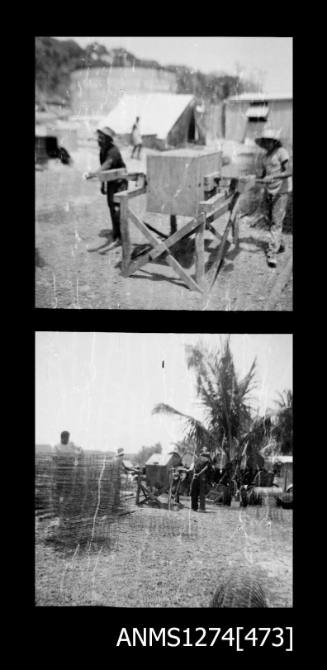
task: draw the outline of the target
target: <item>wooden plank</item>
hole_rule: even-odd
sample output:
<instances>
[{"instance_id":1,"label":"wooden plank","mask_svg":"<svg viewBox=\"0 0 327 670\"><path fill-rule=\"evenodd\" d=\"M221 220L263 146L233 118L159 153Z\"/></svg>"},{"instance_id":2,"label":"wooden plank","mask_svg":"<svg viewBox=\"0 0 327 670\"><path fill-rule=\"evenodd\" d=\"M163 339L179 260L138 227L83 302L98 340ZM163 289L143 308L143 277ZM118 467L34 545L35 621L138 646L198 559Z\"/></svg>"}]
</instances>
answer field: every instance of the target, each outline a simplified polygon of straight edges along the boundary
<instances>
[{"instance_id":1,"label":"wooden plank","mask_svg":"<svg viewBox=\"0 0 327 670\"><path fill-rule=\"evenodd\" d=\"M176 272L183 280L188 286L192 290L202 292L203 289L190 277L182 267L176 260L172 255L168 254L166 259L169 264L174 268Z\"/></svg>"},{"instance_id":2,"label":"wooden plank","mask_svg":"<svg viewBox=\"0 0 327 670\"><path fill-rule=\"evenodd\" d=\"M155 251L145 254L145 258L150 257L153 261L153 257L156 252L158 247L160 246L159 253L155 254L158 256L165 252L167 253L166 261L170 266L174 268L176 272L183 280L191 290L202 291L202 290L194 280L188 275L184 269L169 252L168 244L170 246L176 242L176 238L179 239L185 234L186 230L192 223L196 229L200 223L193 221L185 225L182 230L178 231L166 241L168 242L158 244L157 240L142 222L138 218L134 213L129 210L128 216L136 226L144 235L149 242L153 245ZM131 263L128 272L129 274L136 269L144 265L148 260L141 258L133 263Z\"/></svg>"},{"instance_id":3,"label":"wooden plank","mask_svg":"<svg viewBox=\"0 0 327 670\"><path fill-rule=\"evenodd\" d=\"M152 255L153 260L154 259L161 255L165 251L181 239L182 239L188 234L194 231L198 228L200 224L199 220L195 220L193 219L181 229L169 237L165 242L157 243L154 251L149 253L153 254Z\"/></svg>"},{"instance_id":4,"label":"wooden plank","mask_svg":"<svg viewBox=\"0 0 327 670\"><path fill-rule=\"evenodd\" d=\"M205 218L205 213L202 213L199 217L200 224L197 231L195 238L195 258L196 268L195 275L197 284L202 288L204 279L205 269L204 244L204 236L206 219Z\"/></svg>"},{"instance_id":5,"label":"wooden plank","mask_svg":"<svg viewBox=\"0 0 327 670\"><path fill-rule=\"evenodd\" d=\"M134 212L129 209L128 216L129 218L146 238L150 243L153 247L157 245L157 240L142 221L138 218Z\"/></svg>"},{"instance_id":6,"label":"wooden plank","mask_svg":"<svg viewBox=\"0 0 327 670\"><path fill-rule=\"evenodd\" d=\"M199 220L192 220L171 236L164 242L159 242L152 234L144 223L138 219L134 212L129 209L128 216L140 231L144 235L154 248L153 251L149 252L153 260L158 257L163 253L169 251L169 248L181 239L186 235L196 230L200 224Z\"/></svg>"},{"instance_id":7,"label":"wooden plank","mask_svg":"<svg viewBox=\"0 0 327 670\"><path fill-rule=\"evenodd\" d=\"M227 240L228 235L230 227L234 224L237 211L240 200L238 193L234 193L232 197L233 201L233 206L228 221L226 225L220 245L219 244L218 254L212 267L210 270L211 278L209 285L209 291L212 287L218 274L221 262L222 262Z\"/></svg>"},{"instance_id":8,"label":"wooden plank","mask_svg":"<svg viewBox=\"0 0 327 670\"><path fill-rule=\"evenodd\" d=\"M145 178L146 176L144 172L129 172L127 176L128 181L136 181L141 177Z\"/></svg>"},{"instance_id":9,"label":"wooden plank","mask_svg":"<svg viewBox=\"0 0 327 670\"><path fill-rule=\"evenodd\" d=\"M122 272L123 276L127 276L127 274L131 256L131 245L129 233L128 214L128 192L121 192L120 205L120 226L122 246Z\"/></svg>"},{"instance_id":10,"label":"wooden plank","mask_svg":"<svg viewBox=\"0 0 327 670\"><path fill-rule=\"evenodd\" d=\"M222 235L208 222L208 219L206 222L206 227L211 233L217 237L219 238L217 239L222 239Z\"/></svg>"},{"instance_id":11,"label":"wooden plank","mask_svg":"<svg viewBox=\"0 0 327 670\"><path fill-rule=\"evenodd\" d=\"M128 174L126 169L124 168L118 168L120 169L105 170L101 172L98 173L97 176L101 182L107 182L123 178L127 178Z\"/></svg>"},{"instance_id":12,"label":"wooden plank","mask_svg":"<svg viewBox=\"0 0 327 670\"><path fill-rule=\"evenodd\" d=\"M129 198L133 198L142 194L146 192L146 188L147 187L143 186L132 190L124 191L119 192L114 195L114 202L119 204L121 196L126 195L124 194L128 193Z\"/></svg>"},{"instance_id":13,"label":"wooden plank","mask_svg":"<svg viewBox=\"0 0 327 670\"><path fill-rule=\"evenodd\" d=\"M169 235L163 233L151 225L147 222L145 224L148 229L153 232L160 236L161 238L166 240L167 239L169 238Z\"/></svg>"},{"instance_id":14,"label":"wooden plank","mask_svg":"<svg viewBox=\"0 0 327 670\"><path fill-rule=\"evenodd\" d=\"M230 197L227 201L223 202L218 208L211 213L208 217L211 221L213 221L219 218L224 214L230 209L230 205L232 201L232 197Z\"/></svg>"},{"instance_id":15,"label":"wooden plank","mask_svg":"<svg viewBox=\"0 0 327 670\"><path fill-rule=\"evenodd\" d=\"M204 212L207 214L212 213L221 203L226 201L228 198L225 193L219 193L207 200L201 200L199 204L199 210L200 212Z\"/></svg>"},{"instance_id":16,"label":"wooden plank","mask_svg":"<svg viewBox=\"0 0 327 670\"><path fill-rule=\"evenodd\" d=\"M209 283L209 289L210 291L214 283L219 270L220 265L223 258L224 253L228 235L232 222L230 217L226 226L224 232L221 242L219 246L216 258L210 270L211 279Z\"/></svg>"}]
</instances>

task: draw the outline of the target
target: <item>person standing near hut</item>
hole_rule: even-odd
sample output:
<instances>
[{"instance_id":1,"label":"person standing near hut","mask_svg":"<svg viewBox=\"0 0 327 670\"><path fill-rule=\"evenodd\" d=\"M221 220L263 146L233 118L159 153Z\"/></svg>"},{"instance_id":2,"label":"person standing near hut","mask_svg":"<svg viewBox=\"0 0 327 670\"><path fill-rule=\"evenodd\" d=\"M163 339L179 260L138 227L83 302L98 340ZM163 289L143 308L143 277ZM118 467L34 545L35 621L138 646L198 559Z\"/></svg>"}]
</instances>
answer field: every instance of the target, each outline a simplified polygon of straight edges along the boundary
<instances>
[{"instance_id":1,"label":"person standing near hut","mask_svg":"<svg viewBox=\"0 0 327 670\"><path fill-rule=\"evenodd\" d=\"M276 257L278 253L283 252L285 248L282 237L282 229L287 207L289 186L289 179L285 177L285 173L289 174L288 170L289 160L289 155L287 151L283 146L279 138L279 132L272 129L266 129L255 141L259 147L265 151L262 161L262 172L257 176L265 179L265 189L262 202L262 206L264 218L268 221L269 229L269 235L267 257L267 262L270 267L276 267L277 263Z\"/></svg>"},{"instance_id":2,"label":"person standing near hut","mask_svg":"<svg viewBox=\"0 0 327 670\"><path fill-rule=\"evenodd\" d=\"M99 158L100 162L100 168L93 172L88 172L84 174L84 179L90 179L101 175L101 172L113 169L127 168L120 151L114 143L112 131L107 127L97 129L97 139L100 150ZM114 202L114 194L128 189L128 181L122 178L107 182L101 182L101 193L107 196L107 201L111 217L113 233L113 239L107 250L115 247L121 245L120 220L120 205Z\"/></svg>"},{"instance_id":3,"label":"person standing near hut","mask_svg":"<svg viewBox=\"0 0 327 670\"><path fill-rule=\"evenodd\" d=\"M136 152L136 158L140 160L140 154L142 147L142 139L140 129L140 117L137 116L132 128L132 142L133 150L132 148L131 158L135 157L134 156L134 152Z\"/></svg>"},{"instance_id":4,"label":"person standing near hut","mask_svg":"<svg viewBox=\"0 0 327 670\"><path fill-rule=\"evenodd\" d=\"M198 504L200 501L200 512L205 512L205 502L206 490L211 470L211 459L210 452L203 448L199 456L194 463L194 472L191 487L191 506L193 511L198 511Z\"/></svg>"}]
</instances>

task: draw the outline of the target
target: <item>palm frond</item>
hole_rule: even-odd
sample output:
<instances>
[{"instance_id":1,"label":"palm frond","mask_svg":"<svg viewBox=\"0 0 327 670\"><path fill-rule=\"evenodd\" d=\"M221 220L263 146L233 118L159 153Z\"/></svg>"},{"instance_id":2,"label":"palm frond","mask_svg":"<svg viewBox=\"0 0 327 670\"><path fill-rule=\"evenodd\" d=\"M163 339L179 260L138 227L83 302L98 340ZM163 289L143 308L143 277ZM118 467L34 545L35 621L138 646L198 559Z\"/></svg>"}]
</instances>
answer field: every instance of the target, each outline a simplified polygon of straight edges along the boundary
<instances>
[{"instance_id":1,"label":"palm frond","mask_svg":"<svg viewBox=\"0 0 327 670\"><path fill-rule=\"evenodd\" d=\"M152 414L160 414L160 413L172 416L176 416L184 420L188 425L188 435L191 439L196 435L200 434L209 436L210 434L208 430L203 423L191 416L181 412L170 406L164 403L159 403L152 409Z\"/></svg>"}]
</instances>

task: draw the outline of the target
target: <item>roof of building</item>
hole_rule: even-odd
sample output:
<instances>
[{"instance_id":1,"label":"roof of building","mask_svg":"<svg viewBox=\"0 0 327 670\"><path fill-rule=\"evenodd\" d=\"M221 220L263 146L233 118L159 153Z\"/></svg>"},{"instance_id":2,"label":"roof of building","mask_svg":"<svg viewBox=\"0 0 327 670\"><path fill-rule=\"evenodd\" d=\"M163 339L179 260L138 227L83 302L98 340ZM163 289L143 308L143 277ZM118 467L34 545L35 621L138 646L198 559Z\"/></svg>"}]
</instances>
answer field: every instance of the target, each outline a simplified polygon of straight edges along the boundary
<instances>
[{"instance_id":1,"label":"roof of building","mask_svg":"<svg viewBox=\"0 0 327 670\"><path fill-rule=\"evenodd\" d=\"M177 457L181 460L178 454L177 455L170 453L169 454L165 453L164 454L160 453L154 453L156 454L152 454L146 462L146 465L162 465L164 466L169 464L171 460L177 460Z\"/></svg>"},{"instance_id":2,"label":"roof of building","mask_svg":"<svg viewBox=\"0 0 327 670\"><path fill-rule=\"evenodd\" d=\"M292 100L293 98L292 93L288 94L282 93L269 93L261 92L259 93L245 93L238 95L232 96L228 98L228 102L245 102L258 101L281 100Z\"/></svg>"},{"instance_id":3,"label":"roof of building","mask_svg":"<svg viewBox=\"0 0 327 670\"><path fill-rule=\"evenodd\" d=\"M109 127L117 134L123 134L130 133L133 125L137 116L140 117L140 131L142 135L155 135L160 139L165 139L172 128L185 110L194 100L194 96L190 95L167 93L150 93L148 94L127 94L122 97L115 108L107 116L103 118L103 124Z\"/></svg>"},{"instance_id":4,"label":"roof of building","mask_svg":"<svg viewBox=\"0 0 327 670\"><path fill-rule=\"evenodd\" d=\"M271 461L273 463L279 462L283 464L288 463L293 463L293 456L291 455L275 455L268 458L267 457L267 461Z\"/></svg>"}]
</instances>

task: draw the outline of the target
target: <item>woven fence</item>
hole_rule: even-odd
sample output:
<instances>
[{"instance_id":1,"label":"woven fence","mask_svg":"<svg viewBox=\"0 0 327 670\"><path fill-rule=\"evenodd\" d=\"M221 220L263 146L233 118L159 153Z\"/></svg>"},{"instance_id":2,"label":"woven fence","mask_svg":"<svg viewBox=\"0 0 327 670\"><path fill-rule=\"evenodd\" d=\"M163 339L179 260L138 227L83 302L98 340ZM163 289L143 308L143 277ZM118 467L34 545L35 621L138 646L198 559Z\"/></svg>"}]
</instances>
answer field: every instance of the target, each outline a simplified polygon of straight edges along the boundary
<instances>
[{"instance_id":1,"label":"woven fence","mask_svg":"<svg viewBox=\"0 0 327 670\"><path fill-rule=\"evenodd\" d=\"M83 453L77 458L65 455L47 456L36 456L36 516L40 519L52 519L58 522L51 525L51 536L55 539L66 544L73 544L83 542L104 540L108 537L110 522L125 510L126 502L122 502L121 491L121 478L120 467L105 454L87 454Z\"/></svg>"}]
</instances>

